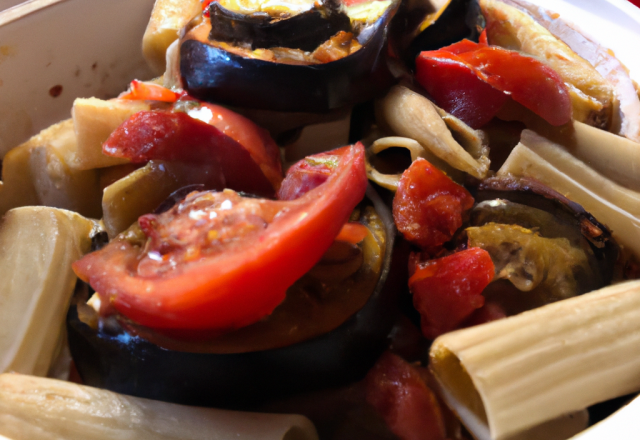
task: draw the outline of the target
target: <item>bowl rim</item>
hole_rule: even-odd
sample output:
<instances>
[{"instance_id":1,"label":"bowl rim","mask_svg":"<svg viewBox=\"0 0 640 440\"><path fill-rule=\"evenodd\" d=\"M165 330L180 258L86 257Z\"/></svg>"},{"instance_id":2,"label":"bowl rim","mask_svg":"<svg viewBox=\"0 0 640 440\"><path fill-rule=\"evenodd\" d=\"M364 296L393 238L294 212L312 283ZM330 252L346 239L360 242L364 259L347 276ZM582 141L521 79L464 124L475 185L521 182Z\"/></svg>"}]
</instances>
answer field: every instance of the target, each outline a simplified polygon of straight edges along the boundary
<instances>
[{"instance_id":1,"label":"bowl rim","mask_svg":"<svg viewBox=\"0 0 640 440\"><path fill-rule=\"evenodd\" d=\"M60 3L67 1L68 0L29 0L4 10L0 12L0 26L2 26L17 20L21 19L26 16L38 11L54 5Z\"/></svg>"}]
</instances>

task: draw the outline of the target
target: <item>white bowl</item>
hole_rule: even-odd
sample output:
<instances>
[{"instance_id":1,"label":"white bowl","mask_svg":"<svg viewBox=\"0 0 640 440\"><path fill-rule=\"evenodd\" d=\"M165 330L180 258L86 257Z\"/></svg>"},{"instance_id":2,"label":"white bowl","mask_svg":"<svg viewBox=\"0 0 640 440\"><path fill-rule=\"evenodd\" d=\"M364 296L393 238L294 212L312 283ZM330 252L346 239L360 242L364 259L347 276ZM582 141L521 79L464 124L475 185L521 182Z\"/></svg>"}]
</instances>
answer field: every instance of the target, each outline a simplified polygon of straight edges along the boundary
<instances>
[{"instance_id":1,"label":"white bowl","mask_svg":"<svg viewBox=\"0 0 640 440\"><path fill-rule=\"evenodd\" d=\"M10 149L51 124L70 117L70 110L75 97L112 97L124 90L132 79L148 79L153 75L142 58L141 41L154 0L32 0L15 6L20 0L0 0L0 14L0 159ZM559 13L593 38L614 51L618 57L630 70L631 76L640 83L640 57L637 52L640 41L640 10L624 0L529 0ZM611 437L606 433L621 429L626 432L640 433L640 416L621 418L622 425L607 430L593 429L582 439L603 440ZM638 412L637 403L629 410Z\"/></svg>"},{"instance_id":2,"label":"white bowl","mask_svg":"<svg viewBox=\"0 0 640 440\"><path fill-rule=\"evenodd\" d=\"M155 0L34 0L0 12L0 159L10 149L51 124L70 117L70 109L75 98L95 96L102 98L113 97L125 89L133 78L147 79L153 76L142 57L141 40Z\"/></svg>"}]
</instances>

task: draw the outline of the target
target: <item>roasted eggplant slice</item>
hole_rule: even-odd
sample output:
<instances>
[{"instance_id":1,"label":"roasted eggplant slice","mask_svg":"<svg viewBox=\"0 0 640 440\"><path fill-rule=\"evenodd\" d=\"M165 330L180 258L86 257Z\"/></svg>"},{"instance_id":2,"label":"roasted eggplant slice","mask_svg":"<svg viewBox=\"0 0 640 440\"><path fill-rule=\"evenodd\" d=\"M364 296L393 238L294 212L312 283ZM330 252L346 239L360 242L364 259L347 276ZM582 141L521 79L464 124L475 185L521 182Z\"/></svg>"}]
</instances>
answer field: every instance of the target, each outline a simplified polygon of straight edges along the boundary
<instances>
[{"instance_id":1,"label":"roasted eggplant slice","mask_svg":"<svg viewBox=\"0 0 640 440\"><path fill-rule=\"evenodd\" d=\"M258 48L284 47L311 51L340 31L351 32L351 24L348 16L330 2L316 5L312 2L300 2L293 5L308 9L300 11L292 11L287 2L278 5L274 12L261 10L246 14L239 5L240 2L228 1L224 3L230 7L223 6L220 1L213 1L210 6L211 33L209 39L237 44L244 43L251 45L252 50Z\"/></svg>"},{"instance_id":2,"label":"roasted eggplant slice","mask_svg":"<svg viewBox=\"0 0 640 440\"><path fill-rule=\"evenodd\" d=\"M399 280L392 278L406 270L406 259L395 258L393 271L391 266L394 243L394 227L390 214L382 202L369 190L371 202L365 202L355 211L373 233L357 251L341 243L331 249L317 266L291 288L283 306L289 311L276 309L273 315L265 320L208 342L180 342L156 337L155 341L171 348L163 348L141 337L112 318L103 320L97 328L85 324L88 305L81 303L70 309L67 321L71 351L80 375L86 384L137 396L181 403L248 409L275 396L334 386L362 378L386 346L386 339L395 318ZM329 316L344 305L350 295L364 297L364 306L349 315L332 330L313 337L312 320L319 320L324 306ZM307 333L306 339L295 343L287 333L300 333L296 327ZM311 297L312 310L300 308L306 297ZM353 267L354 258L365 262L359 267ZM297 321L287 318L286 314L298 316ZM290 320L282 324L275 321L282 318Z\"/></svg>"},{"instance_id":3,"label":"roasted eggplant slice","mask_svg":"<svg viewBox=\"0 0 640 440\"><path fill-rule=\"evenodd\" d=\"M471 24L469 10L474 6L474 2L470 0L447 0L443 2L438 2L442 5L436 10L426 7L436 2L427 1L417 2L423 7L416 10L410 9L406 12L408 16L407 22L413 32L405 32L406 37L411 39L403 44L408 45L405 57L409 65L413 66L417 55L422 51L435 50L459 41L465 38L477 40L478 32Z\"/></svg>"},{"instance_id":4,"label":"roasted eggplant slice","mask_svg":"<svg viewBox=\"0 0 640 440\"><path fill-rule=\"evenodd\" d=\"M247 108L294 112L324 112L371 99L388 87L393 80L387 65L386 55L387 27L397 8L397 2L376 1L387 8L369 24L370 17L365 13L363 19L351 20L351 32L340 31L324 41L311 53L289 47L300 46L291 35L303 35L296 32L289 33L290 45L278 37L273 41L253 41L236 45L225 41L238 39L240 37L229 37L230 30L224 40L209 38L218 33L206 19L189 30L181 40L180 53L180 70L184 87L192 97ZM261 48L271 45L276 43L279 47ZM295 16L283 21L295 20ZM306 35L300 40L308 40ZM214 5L212 12L219 7Z\"/></svg>"},{"instance_id":5,"label":"roasted eggplant slice","mask_svg":"<svg viewBox=\"0 0 640 440\"><path fill-rule=\"evenodd\" d=\"M553 190L533 180L500 177L487 179L480 184L476 197L478 203L470 213L469 227L464 231L469 246L482 248L489 252L496 268L496 280L485 289L484 295L488 301L500 304L509 315L607 286L611 281L619 249L608 228L597 221L579 205L568 200Z\"/></svg>"}]
</instances>

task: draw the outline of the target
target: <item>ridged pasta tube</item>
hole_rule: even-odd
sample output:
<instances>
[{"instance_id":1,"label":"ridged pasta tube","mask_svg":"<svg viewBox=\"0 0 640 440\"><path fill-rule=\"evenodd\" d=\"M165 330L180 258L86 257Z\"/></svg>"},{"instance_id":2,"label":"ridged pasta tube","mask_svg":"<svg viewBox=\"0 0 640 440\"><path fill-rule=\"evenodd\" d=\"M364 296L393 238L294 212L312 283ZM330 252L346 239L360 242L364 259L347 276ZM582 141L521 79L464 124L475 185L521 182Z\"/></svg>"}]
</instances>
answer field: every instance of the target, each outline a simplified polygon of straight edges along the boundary
<instances>
[{"instance_id":1,"label":"ridged pasta tube","mask_svg":"<svg viewBox=\"0 0 640 440\"><path fill-rule=\"evenodd\" d=\"M446 398L478 438L505 439L542 423L587 407L595 403L640 390L640 284L640 280L615 285L577 297L555 303L509 318L443 335L436 340L431 349L431 367L443 390Z\"/></svg>"},{"instance_id":2,"label":"ridged pasta tube","mask_svg":"<svg viewBox=\"0 0 640 440\"><path fill-rule=\"evenodd\" d=\"M13 440L103 440L111 439L160 440L220 440L232 438L242 440L317 440L317 434L312 424L307 418L297 415L252 413L185 406L121 395L108 391L57 380L14 374L2 374L0 378L0 438L4 435Z\"/></svg>"}]
</instances>

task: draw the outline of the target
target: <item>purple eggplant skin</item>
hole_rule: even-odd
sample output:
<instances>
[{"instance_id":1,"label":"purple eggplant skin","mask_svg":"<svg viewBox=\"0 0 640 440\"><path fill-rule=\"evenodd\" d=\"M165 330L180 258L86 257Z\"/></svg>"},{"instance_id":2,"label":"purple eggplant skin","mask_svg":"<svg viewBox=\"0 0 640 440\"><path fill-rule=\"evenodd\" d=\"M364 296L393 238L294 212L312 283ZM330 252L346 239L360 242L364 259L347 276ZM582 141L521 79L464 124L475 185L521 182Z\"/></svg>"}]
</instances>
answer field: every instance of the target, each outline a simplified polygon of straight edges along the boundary
<instances>
[{"instance_id":1,"label":"purple eggplant skin","mask_svg":"<svg viewBox=\"0 0 640 440\"><path fill-rule=\"evenodd\" d=\"M267 13L259 13L248 15L237 13L226 9L217 2L212 2L210 6L210 18L212 27L209 37L212 40L234 43L250 43L252 50L258 48L283 47L312 51L324 42L340 31L351 32L350 19L346 14L332 11L328 7L321 10L315 8L285 19L272 19Z\"/></svg>"},{"instance_id":2,"label":"purple eggplant skin","mask_svg":"<svg viewBox=\"0 0 640 440\"><path fill-rule=\"evenodd\" d=\"M378 21L362 31L358 37L361 49L344 58L324 64L300 65L277 63L254 58L243 57L195 39L188 39L182 42L180 48L180 70L184 88L191 96L206 101L245 108L295 112L321 113L373 99L384 92L395 81L388 67L386 46L388 30L387 25L396 12L393 6Z\"/></svg>"},{"instance_id":3,"label":"purple eggplant skin","mask_svg":"<svg viewBox=\"0 0 640 440\"><path fill-rule=\"evenodd\" d=\"M407 30L418 29L427 16L435 11L409 7L409 2L404 2L398 12L398 17L392 24L392 39L398 43L395 44L397 52L401 54L403 60L410 69L414 70L416 57L423 51L435 50L452 44L466 38L476 41L479 35L478 29L476 25L477 19L480 15L479 7L476 0L450 0L439 18L423 31L419 33L411 40L407 41Z\"/></svg>"},{"instance_id":4,"label":"purple eggplant skin","mask_svg":"<svg viewBox=\"0 0 640 440\"><path fill-rule=\"evenodd\" d=\"M398 300L406 280L408 250L401 240L394 242L395 228L387 223L387 247L379 280L366 305L335 330L318 337L285 347L262 351L232 354L195 353L167 350L137 336L132 336L119 326L102 326L98 332L79 320L76 305L70 308L67 318L67 330L72 357L84 384L125 394L183 404L250 410L274 398L343 385L362 379L388 345L387 337L399 313Z\"/></svg>"}]
</instances>

